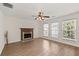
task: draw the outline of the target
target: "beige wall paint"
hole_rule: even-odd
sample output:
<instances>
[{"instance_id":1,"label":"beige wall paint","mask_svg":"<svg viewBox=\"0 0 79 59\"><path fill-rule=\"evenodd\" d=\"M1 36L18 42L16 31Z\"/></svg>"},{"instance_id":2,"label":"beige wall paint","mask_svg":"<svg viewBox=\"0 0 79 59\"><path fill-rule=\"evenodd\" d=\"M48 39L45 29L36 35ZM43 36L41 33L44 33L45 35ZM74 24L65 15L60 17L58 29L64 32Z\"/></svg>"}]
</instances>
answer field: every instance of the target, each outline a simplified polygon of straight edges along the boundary
<instances>
[{"instance_id":1,"label":"beige wall paint","mask_svg":"<svg viewBox=\"0 0 79 59\"><path fill-rule=\"evenodd\" d=\"M39 25L40 27L39 23L41 22L35 20L31 20L18 18L16 17L7 16L3 17L5 18L5 31L8 31L8 39L9 43L16 42L21 40L21 35L20 28L33 28L34 30L34 38L38 38L40 34L39 33Z\"/></svg>"},{"instance_id":2,"label":"beige wall paint","mask_svg":"<svg viewBox=\"0 0 79 59\"><path fill-rule=\"evenodd\" d=\"M1 11L0 12L0 55L3 49L5 44L4 37L4 32L3 19L3 15Z\"/></svg>"}]
</instances>

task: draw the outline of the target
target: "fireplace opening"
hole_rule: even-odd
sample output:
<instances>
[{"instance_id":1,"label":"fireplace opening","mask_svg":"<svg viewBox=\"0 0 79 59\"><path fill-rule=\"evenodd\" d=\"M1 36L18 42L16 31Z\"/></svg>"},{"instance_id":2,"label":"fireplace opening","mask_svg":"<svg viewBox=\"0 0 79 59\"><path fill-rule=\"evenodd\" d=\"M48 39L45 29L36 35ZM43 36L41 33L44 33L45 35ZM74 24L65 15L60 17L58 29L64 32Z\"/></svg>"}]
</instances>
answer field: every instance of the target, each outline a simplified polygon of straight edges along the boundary
<instances>
[{"instance_id":1,"label":"fireplace opening","mask_svg":"<svg viewBox=\"0 0 79 59\"><path fill-rule=\"evenodd\" d=\"M24 34L24 38L31 38L31 34L30 33L28 34Z\"/></svg>"},{"instance_id":2,"label":"fireplace opening","mask_svg":"<svg viewBox=\"0 0 79 59\"><path fill-rule=\"evenodd\" d=\"M23 40L30 39L32 39L32 32L23 32Z\"/></svg>"}]
</instances>

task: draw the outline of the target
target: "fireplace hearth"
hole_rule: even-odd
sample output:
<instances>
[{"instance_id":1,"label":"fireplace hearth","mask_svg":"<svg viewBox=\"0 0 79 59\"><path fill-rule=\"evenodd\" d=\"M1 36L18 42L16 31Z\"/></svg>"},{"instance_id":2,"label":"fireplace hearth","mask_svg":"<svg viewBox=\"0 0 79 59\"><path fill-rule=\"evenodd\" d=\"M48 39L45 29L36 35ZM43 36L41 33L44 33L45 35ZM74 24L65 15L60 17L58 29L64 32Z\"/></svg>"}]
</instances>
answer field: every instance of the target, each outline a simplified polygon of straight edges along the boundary
<instances>
[{"instance_id":1,"label":"fireplace hearth","mask_svg":"<svg viewBox=\"0 0 79 59\"><path fill-rule=\"evenodd\" d=\"M33 28L21 28L21 41L25 42L30 41L32 41L33 37Z\"/></svg>"}]
</instances>

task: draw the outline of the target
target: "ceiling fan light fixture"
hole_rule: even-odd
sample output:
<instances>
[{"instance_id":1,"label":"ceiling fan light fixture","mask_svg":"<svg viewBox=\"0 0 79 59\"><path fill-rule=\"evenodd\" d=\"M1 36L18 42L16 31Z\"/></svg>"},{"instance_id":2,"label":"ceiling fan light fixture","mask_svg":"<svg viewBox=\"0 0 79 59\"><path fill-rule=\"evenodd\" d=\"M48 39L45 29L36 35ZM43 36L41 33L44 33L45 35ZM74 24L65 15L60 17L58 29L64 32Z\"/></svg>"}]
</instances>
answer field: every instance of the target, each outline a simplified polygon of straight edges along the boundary
<instances>
[{"instance_id":1,"label":"ceiling fan light fixture","mask_svg":"<svg viewBox=\"0 0 79 59\"><path fill-rule=\"evenodd\" d=\"M38 17L38 20L41 20L41 17Z\"/></svg>"},{"instance_id":2,"label":"ceiling fan light fixture","mask_svg":"<svg viewBox=\"0 0 79 59\"><path fill-rule=\"evenodd\" d=\"M44 16L44 12L40 11L39 13L38 11L38 14L35 19L38 20L45 20L45 18L50 18L50 16Z\"/></svg>"},{"instance_id":3,"label":"ceiling fan light fixture","mask_svg":"<svg viewBox=\"0 0 79 59\"><path fill-rule=\"evenodd\" d=\"M42 20L46 19L44 18L46 17L42 17Z\"/></svg>"}]
</instances>

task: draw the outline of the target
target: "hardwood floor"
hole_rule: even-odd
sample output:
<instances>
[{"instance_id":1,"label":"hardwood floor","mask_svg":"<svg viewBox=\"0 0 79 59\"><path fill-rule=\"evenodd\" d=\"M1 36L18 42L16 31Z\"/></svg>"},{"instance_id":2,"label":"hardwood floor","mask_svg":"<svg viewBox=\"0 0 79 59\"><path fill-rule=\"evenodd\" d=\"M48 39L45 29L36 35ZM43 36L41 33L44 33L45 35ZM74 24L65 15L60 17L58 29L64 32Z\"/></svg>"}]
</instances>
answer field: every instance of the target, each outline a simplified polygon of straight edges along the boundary
<instances>
[{"instance_id":1,"label":"hardwood floor","mask_svg":"<svg viewBox=\"0 0 79 59\"><path fill-rule=\"evenodd\" d=\"M77 47L72 46L60 43L48 40L42 39L36 39L30 42L26 42L22 43L24 42L13 43L5 46L5 47L2 53L2 56L78 56L79 54L79 48Z\"/></svg>"}]
</instances>

